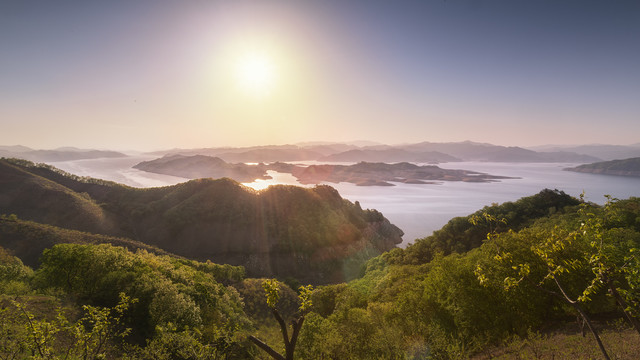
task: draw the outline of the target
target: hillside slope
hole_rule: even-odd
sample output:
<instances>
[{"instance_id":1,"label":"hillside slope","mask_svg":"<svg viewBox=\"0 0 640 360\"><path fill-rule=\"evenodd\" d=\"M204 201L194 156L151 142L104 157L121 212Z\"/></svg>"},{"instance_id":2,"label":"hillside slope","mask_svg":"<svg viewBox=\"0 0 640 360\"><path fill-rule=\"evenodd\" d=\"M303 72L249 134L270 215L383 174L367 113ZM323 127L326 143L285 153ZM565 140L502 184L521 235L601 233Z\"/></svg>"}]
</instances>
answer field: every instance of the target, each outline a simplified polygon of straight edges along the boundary
<instances>
[{"instance_id":1,"label":"hillside slope","mask_svg":"<svg viewBox=\"0 0 640 360\"><path fill-rule=\"evenodd\" d=\"M566 170L577 172L599 174L612 175L625 176L640 177L640 157L626 159L607 161L581 165L576 167L564 169Z\"/></svg>"},{"instance_id":2,"label":"hillside slope","mask_svg":"<svg viewBox=\"0 0 640 360\"><path fill-rule=\"evenodd\" d=\"M394 247L401 242L402 231L393 225L376 210L362 210L358 205L341 198L337 191L328 186L318 186L311 189L289 186L276 186L257 192L245 187L230 179L199 179L169 187L138 189L98 180L75 177L48 166L38 166L25 161L0 160L0 205L0 213L15 214L20 218L68 228L128 238L192 259L245 266L249 276L267 276L292 277L309 283L323 283L343 281L357 275L362 264L368 259ZM28 183L27 190L20 186Z\"/></svg>"},{"instance_id":3,"label":"hillside slope","mask_svg":"<svg viewBox=\"0 0 640 360\"><path fill-rule=\"evenodd\" d=\"M107 232L111 226L109 217L101 207L86 193L74 191L55 181L39 175L31 170L36 169L33 163L23 160L13 160L0 159L0 214L16 214L18 217L52 225L86 231L97 232Z\"/></svg>"},{"instance_id":4,"label":"hillside slope","mask_svg":"<svg viewBox=\"0 0 640 360\"><path fill-rule=\"evenodd\" d=\"M42 224L31 221L22 220L14 216L8 216L2 215L0 218L0 246L11 251L13 255L18 257L27 265L33 268L37 268L39 260L44 250L52 247L57 244L65 243L82 244L112 244L116 246L121 246L133 251L140 249L159 255L171 255L165 251L139 242L124 238L120 238L74 230L65 229L55 226Z\"/></svg>"}]
</instances>

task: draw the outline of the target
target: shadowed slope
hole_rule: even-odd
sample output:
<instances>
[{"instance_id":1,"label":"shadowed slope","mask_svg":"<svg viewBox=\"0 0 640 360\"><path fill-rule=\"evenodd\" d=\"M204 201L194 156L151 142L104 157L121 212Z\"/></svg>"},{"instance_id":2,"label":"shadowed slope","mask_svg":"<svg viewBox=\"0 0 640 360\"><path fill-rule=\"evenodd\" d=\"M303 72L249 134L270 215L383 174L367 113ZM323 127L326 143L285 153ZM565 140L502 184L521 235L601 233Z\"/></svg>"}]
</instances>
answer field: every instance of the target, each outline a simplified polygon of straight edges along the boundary
<instances>
[{"instance_id":1,"label":"shadowed slope","mask_svg":"<svg viewBox=\"0 0 640 360\"><path fill-rule=\"evenodd\" d=\"M291 186L274 186L260 192L247 188L230 179L199 179L169 187L138 189L99 180L75 177L48 166L37 166L31 163L1 160L0 173L4 180L0 184L0 199L4 199L0 212L8 214L15 213L21 218L64 227L129 238L193 259L245 266L249 275L291 277L307 282L316 283L338 282L356 276L362 264L369 258L394 247L401 242L402 232L375 210L363 210L358 205L341 198L337 191L327 185L308 189ZM23 189L20 184L29 183L29 189Z\"/></svg>"}]
</instances>

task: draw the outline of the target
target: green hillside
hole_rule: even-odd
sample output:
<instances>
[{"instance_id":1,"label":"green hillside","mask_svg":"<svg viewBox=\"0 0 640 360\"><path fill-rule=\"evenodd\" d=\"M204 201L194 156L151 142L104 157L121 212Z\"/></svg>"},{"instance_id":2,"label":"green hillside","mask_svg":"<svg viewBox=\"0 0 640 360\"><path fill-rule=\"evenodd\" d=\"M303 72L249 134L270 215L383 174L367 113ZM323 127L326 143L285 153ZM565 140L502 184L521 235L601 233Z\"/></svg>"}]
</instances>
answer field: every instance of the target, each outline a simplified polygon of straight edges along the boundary
<instances>
[{"instance_id":1,"label":"green hillside","mask_svg":"<svg viewBox=\"0 0 640 360\"><path fill-rule=\"evenodd\" d=\"M74 191L56 181L33 172L34 164L24 160L8 159L0 159L0 214L15 214L22 218L58 226L87 231L99 232L106 231L111 227L110 219L101 206L86 193Z\"/></svg>"},{"instance_id":2,"label":"green hillside","mask_svg":"<svg viewBox=\"0 0 640 360\"><path fill-rule=\"evenodd\" d=\"M37 165L24 161L2 159L0 163L0 213L16 214L18 218L73 229L130 239L192 259L244 266L251 276L274 276L295 278L302 282L319 283L341 282L357 276L366 260L394 247L401 242L402 232L375 210L365 210L343 198L332 187L320 186L310 189L291 186L274 186L259 192L249 189L230 179L199 179L168 187L139 189L94 179L73 176L46 165Z\"/></svg>"},{"instance_id":3,"label":"green hillside","mask_svg":"<svg viewBox=\"0 0 640 360\"><path fill-rule=\"evenodd\" d=\"M169 255L169 253L161 249L139 242L128 239L109 236L61 228L50 225L42 224L31 221L21 220L14 215L12 216L0 215L0 246L10 250L14 255L18 257L27 265L33 267L37 267L39 259L44 250L52 247L57 244L69 243L76 244L111 244L124 247L132 251L140 249L159 255Z\"/></svg>"},{"instance_id":4,"label":"green hillside","mask_svg":"<svg viewBox=\"0 0 640 360\"><path fill-rule=\"evenodd\" d=\"M490 232L501 233L511 230L517 231L532 224L538 219L567 211L575 211L574 207L580 203L579 199L574 198L559 190L544 189L538 194L520 199L514 202L507 202L485 207L466 217L457 217L452 219L439 230L435 231L433 235L417 240L405 249L394 249L384 255L385 260L393 264L417 265L428 263L437 255L448 255L452 253L463 253L481 246Z\"/></svg>"},{"instance_id":5,"label":"green hillside","mask_svg":"<svg viewBox=\"0 0 640 360\"><path fill-rule=\"evenodd\" d=\"M640 353L640 257L640 199L614 200L603 206L582 202L559 191L546 190L511 203L489 206L465 218L452 219L443 229L404 250L392 250L368 261L364 276L349 282L297 290L279 282L244 277L243 269L151 253L143 248L132 251L110 245L58 244L45 251L35 271L24 266L22 262L0 247L0 356L24 358L45 348L55 358L68 354L83 357L74 343L81 344L94 358L137 359L272 359L253 342L252 336L263 340L278 352L285 347L281 328L273 314L281 314L284 325L304 319L295 347L295 359L517 359L521 358L590 359L599 358L636 359ZM31 229L34 238L47 235L45 230L91 242L96 235L67 231L5 217L3 228ZM109 330L100 349L86 334L99 336L91 321ZM267 298L275 285L279 289L270 309ZM33 330L44 326L55 331L46 334ZM303 301L305 291L310 291L310 298Z\"/></svg>"}]
</instances>

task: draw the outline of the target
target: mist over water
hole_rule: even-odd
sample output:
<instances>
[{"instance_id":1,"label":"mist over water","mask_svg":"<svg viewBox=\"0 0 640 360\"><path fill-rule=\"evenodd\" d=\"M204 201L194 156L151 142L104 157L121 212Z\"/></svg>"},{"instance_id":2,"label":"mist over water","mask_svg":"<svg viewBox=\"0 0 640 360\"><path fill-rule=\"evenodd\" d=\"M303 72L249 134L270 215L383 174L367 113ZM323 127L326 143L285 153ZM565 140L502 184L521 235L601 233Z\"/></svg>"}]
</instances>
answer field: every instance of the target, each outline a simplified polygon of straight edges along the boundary
<instances>
[{"instance_id":1,"label":"mist over water","mask_svg":"<svg viewBox=\"0 0 640 360\"><path fill-rule=\"evenodd\" d=\"M117 182L129 186L142 188L147 187L157 187L173 185L190 180L189 179L180 177L152 173L134 169L133 166L143 161L147 161L157 159L157 156L130 156L132 157L88 159L48 163L60 169L79 176L87 176L95 178Z\"/></svg>"},{"instance_id":2,"label":"mist over water","mask_svg":"<svg viewBox=\"0 0 640 360\"><path fill-rule=\"evenodd\" d=\"M561 170L577 164L539 163L497 163L458 162L438 164L441 168L462 169L518 178L489 183L444 182L437 184L396 184L396 186L358 186L349 183L329 184L338 190L343 197L352 201L359 201L363 208L370 208L379 210L392 222L405 232L403 247L417 238L425 237L441 227L453 217L467 215L493 203L501 203L514 200L535 194L545 188L561 190L573 196L579 196L584 190L587 200L601 204L605 201L604 195L610 195L617 198L627 198L633 196L640 196L640 178L579 173ZM70 173L109 180L136 187L151 187L172 185L189 180L179 177L150 173L131 168L137 163L156 158L152 156L135 156L124 158L111 158L56 162L50 164ZM273 184L301 185L292 175L268 171L273 179L244 184L259 190Z\"/></svg>"}]
</instances>

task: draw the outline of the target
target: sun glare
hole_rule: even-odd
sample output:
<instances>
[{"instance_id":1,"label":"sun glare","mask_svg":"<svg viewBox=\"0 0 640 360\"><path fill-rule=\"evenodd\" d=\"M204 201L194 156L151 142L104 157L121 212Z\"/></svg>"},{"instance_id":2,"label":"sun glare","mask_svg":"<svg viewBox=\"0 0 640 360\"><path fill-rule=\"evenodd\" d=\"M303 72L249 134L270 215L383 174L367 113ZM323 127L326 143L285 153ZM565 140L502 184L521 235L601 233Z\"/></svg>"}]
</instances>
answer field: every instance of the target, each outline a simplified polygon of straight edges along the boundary
<instances>
[{"instance_id":1,"label":"sun glare","mask_svg":"<svg viewBox=\"0 0 640 360\"><path fill-rule=\"evenodd\" d=\"M236 65L236 76L237 84L243 92L256 97L264 97L268 95L273 91L276 84L276 77L277 73L274 61L267 54L259 53L247 53L239 59Z\"/></svg>"}]
</instances>

